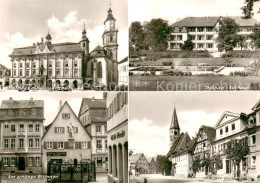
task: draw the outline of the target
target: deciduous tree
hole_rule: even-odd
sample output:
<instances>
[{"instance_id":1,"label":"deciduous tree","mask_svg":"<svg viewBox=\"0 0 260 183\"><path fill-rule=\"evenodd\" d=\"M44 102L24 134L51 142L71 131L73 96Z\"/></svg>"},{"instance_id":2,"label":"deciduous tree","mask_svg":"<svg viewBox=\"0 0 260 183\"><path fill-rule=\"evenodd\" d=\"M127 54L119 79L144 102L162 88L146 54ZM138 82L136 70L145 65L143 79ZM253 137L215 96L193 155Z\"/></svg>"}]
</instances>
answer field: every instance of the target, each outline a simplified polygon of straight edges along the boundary
<instances>
[{"instance_id":1,"label":"deciduous tree","mask_svg":"<svg viewBox=\"0 0 260 183\"><path fill-rule=\"evenodd\" d=\"M150 22L146 22L144 26L145 32L145 44L151 48L155 50L157 50L162 51L167 49L168 45L168 38L171 31L171 29L168 24L168 21L167 21L160 18L156 19L152 19Z\"/></svg>"},{"instance_id":2,"label":"deciduous tree","mask_svg":"<svg viewBox=\"0 0 260 183\"><path fill-rule=\"evenodd\" d=\"M233 19L229 18L222 18L219 23L220 24L218 36L216 40L218 44L218 48L220 52L221 51L225 50L226 52L232 50L233 50L234 46L235 48L237 44L237 37L236 32L237 34L238 25Z\"/></svg>"},{"instance_id":3,"label":"deciduous tree","mask_svg":"<svg viewBox=\"0 0 260 183\"><path fill-rule=\"evenodd\" d=\"M139 21L134 21L136 22L132 22L129 29L129 38L130 46L134 48L137 51L144 48L144 31L143 27Z\"/></svg>"},{"instance_id":4,"label":"deciduous tree","mask_svg":"<svg viewBox=\"0 0 260 183\"><path fill-rule=\"evenodd\" d=\"M192 51L194 48L194 44L191 39L192 38L188 38L181 47L182 50Z\"/></svg>"}]
</instances>

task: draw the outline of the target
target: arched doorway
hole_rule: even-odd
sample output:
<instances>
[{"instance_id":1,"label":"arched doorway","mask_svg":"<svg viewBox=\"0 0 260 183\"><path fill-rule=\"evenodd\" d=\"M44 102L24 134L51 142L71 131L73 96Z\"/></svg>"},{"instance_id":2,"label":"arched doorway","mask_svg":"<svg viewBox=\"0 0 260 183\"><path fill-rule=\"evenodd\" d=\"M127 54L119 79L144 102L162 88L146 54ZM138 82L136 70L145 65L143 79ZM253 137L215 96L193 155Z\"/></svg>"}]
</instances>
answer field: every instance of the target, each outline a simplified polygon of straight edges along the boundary
<instances>
[{"instance_id":1,"label":"arched doorway","mask_svg":"<svg viewBox=\"0 0 260 183\"><path fill-rule=\"evenodd\" d=\"M74 88L78 88L78 81L76 80L74 80L73 83Z\"/></svg>"},{"instance_id":2,"label":"arched doorway","mask_svg":"<svg viewBox=\"0 0 260 183\"><path fill-rule=\"evenodd\" d=\"M52 80L49 80L48 83L48 87L51 88L52 88Z\"/></svg>"},{"instance_id":3,"label":"arched doorway","mask_svg":"<svg viewBox=\"0 0 260 183\"><path fill-rule=\"evenodd\" d=\"M69 81L67 80L64 81L64 86L69 86Z\"/></svg>"},{"instance_id":4,"label":"arched doorway","mask_svg":"<svg viewBox=\"0 0 260 183\"><path fill-rule=\"evenodd\" d=\"M38 81L39 86L42 87L44 83L43 79L42 79Z\"/></svg>"},{"instance_id":5,"label":"arched doorway","mask_svg":"<svg viewBox=\"0 0 260 183\"><path fill-rule=\"evenodd\" d=\"M22 81L23 80L19 79L18 84L20 86L22 86Z\"/></svg>"},{"instance_id":6,"label":"arched doorway","mask_svg":"<svg viewBox=\"0 0 260 183\"><path fill-rule=\"evenodd\" d=\"M33 82L31 82L33 87L35 87L36 82L34 78L32 81Z\"/></svg>"},{"instance_id":7,"label":"arched doorway","mask_svg":"<svg viewBox=\"0 0 260 183\"><path fill-rule=\"evenodd\" d=\"M60 86L60 80L56 80L56 86Z\"/></svg>"},{"instance_id":8,"label":"arched doorway","mask_svg":"<svg viewBox=\"0 0 260 183\"><path fill-rule=\"evenodd\" d=\"M27 78L25 81L25 84L29 84L29 80Z\"/></svg>"}]
</instances>

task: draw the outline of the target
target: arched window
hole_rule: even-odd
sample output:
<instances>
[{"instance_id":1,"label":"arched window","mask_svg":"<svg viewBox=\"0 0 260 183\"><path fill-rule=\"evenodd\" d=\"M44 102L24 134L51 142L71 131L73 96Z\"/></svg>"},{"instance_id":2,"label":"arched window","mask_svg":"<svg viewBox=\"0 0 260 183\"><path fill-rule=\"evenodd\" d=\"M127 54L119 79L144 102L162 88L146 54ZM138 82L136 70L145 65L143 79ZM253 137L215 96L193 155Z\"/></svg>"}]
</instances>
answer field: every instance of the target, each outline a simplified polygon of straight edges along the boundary
<instances>
[{"instance_id":1,"label":"arched window","mask_svg":"<svg viewBox=\"0 0 260 183\"><path fill-rule=\"evenodd\" d=\"M91 75L93 78L94 65L93 61L92 63L91 61Z\"/></svg>"},{"instance_id":2,"label":"arched window","mask_svg":"<svg viewBox=\"0 0 260 183\"><path fill-rule=\"evenodd\" d=\"M102 64L100 61L97 66L97 76L98 78L102 78Z\"/></svg>"}]
</instances>

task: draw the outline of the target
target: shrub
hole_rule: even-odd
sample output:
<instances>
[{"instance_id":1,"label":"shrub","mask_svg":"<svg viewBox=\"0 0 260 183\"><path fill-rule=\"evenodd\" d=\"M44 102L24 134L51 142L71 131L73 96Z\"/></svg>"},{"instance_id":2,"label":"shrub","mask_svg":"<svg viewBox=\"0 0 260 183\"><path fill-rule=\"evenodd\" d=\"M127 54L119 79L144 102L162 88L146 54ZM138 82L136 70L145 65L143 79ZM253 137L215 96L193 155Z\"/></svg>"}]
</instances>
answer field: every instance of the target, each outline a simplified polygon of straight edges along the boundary
<instances>
[{"instance_id":1,"label":"shrub","mask_svg":"<svg viewBox=\"0 0 260 183\"><path fill-rule=\"evenodd\" d=\"M168 61L170 62L162 62L162 65L165 66L171 66L172 64L172 62Z\"/></svg>"}]
</instances>

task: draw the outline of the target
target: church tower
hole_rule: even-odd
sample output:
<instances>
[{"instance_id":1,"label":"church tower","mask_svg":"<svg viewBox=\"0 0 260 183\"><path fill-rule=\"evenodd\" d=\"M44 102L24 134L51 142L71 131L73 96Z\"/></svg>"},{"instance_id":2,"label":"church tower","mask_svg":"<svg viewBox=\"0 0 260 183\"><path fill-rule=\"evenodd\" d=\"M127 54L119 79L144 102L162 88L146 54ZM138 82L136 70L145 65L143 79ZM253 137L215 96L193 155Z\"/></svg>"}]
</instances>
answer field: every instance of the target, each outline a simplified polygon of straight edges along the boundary
<instances>
[{"instance_id":1,"label":"church tower","mask_svg":"<svg viewBox=\"0 0 260 183\"><path fill-rule=\"evenodd\" d=\"M85 25L84 23L84 28L82 32L82 40L80 42L81 49L85 51L85 55L88 55L89 53L89 41L86 35L86 32Z\"/></svg>"},{"instance_id":2,"label":"church tower","mask_svg":"<svg viewBox=\"0 0 260 183\"><path fill-rule=\"evenodd\" d=\"M103 46L104 48L107 52L108 56L110 56L110 58L117 60L118 50L117 37L118 31L115 27L115 25L116 19L113 17L111 7L110 7L108 11L108 15L107 18L104 23L105 27L104 32L102 37L103 39Z\"/></svg>"},{"instance_id":3,"label":"church tower","mask_svg":"<svg viewBox=\"0 0 260 183\"><path fill-rule=\"evenodd\" d=\"M174 105L174 109L171 123L170 128L170 146L172 146L172 145L177 138L179 137L180 133L180 129L178 121L178 119L175 107Z\"/></svg>"}]
</instances>

